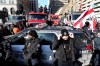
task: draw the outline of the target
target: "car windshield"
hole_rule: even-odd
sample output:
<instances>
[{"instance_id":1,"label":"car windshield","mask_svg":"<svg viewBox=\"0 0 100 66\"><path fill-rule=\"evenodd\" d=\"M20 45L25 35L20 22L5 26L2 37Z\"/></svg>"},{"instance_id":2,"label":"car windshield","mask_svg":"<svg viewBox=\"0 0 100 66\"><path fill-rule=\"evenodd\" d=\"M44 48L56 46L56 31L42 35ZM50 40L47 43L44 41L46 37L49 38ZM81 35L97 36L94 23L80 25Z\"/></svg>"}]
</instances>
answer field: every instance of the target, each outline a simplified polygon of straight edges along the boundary
<instances>
[{"instance_id":1,"label":"car windshield","mask_svg":"<svg viewBox=\"0 0 100 66\"><path fill-rule=\"evenodd\" d=\"M32 23L31 26L33 26L33 27L42 23Z\"/></svg>"},{"instance_id":2,"label":"car windshield","mask_svg":"<svg viewBox=\"0 0 100 66\"><path fill-rule=\"evenodd\" d=\"M38 32L38 36L41 40L42 43L40 44L46 45L50 45L52 43L53 39L55 39L56 38L57 40L57 37L55 33L42 33ZM88 39L83 32L81 33L74 33L75 38L77 43L78 43L79 47L78 45L79 48L83 47L87 45L89 41ZM18 35L13 36L13 40L15 38L25 37L25 36L28 32L30 29L25 29L27 30L24 30L17 34Z\"/></svg>"},{"instance_id":3,"label":"car windshield","mask_svg":"<svg viewBox=\"0 0 100 66\"><path fill-rule=\"evenodd\" d=\"M52 17L52 20L58 20L58 17Z\"/></svg>"},{"instance_id":4,"label":"car windshield","mask_svg":"<svg viewBox=\"0 0 100 66\"><path fill-rule=\"evenodd\" d=\"M75 20L82 14L73 14L69 16L69 20Z\"/></svg>"},{"instance_id":5,"label":"car windshield","mask_svg":"<svg viewBox=\"0 0 100 66\"><path fill-rule=\"evenodd\" d=\"M52 44L52 41L54 38L57 38L57 36L54 33L38 33L38 37L40 38L41 41L40 43L43 45L51 45ZM19 45L18 41L19 41L20 38L25 37L26 34L29 30L26 30L16 35L18 35L13 38L13 42L14 42L13 45ZM20 45L25 45L21 43ZM21 40L22 41L22 39ZM16 43L15 42L16 42ZM15 44L14 43L15 43Z\"/></svg>"},{"instance_id":6,"label":"car windshield","mask_svg":"<svg viewBox=\"0 0 100 66\"><path fill-rule=\"evenodd\" d=\"M53 39L56 38L57 40L57 36L53 33L38 33L38 35L41 40L41 44L44 45L48 45L52 44Z\"/></svg>"},{"instance_id":7,"label":"car windshield","mask_svg":"<svg viewBox=\"0 0 100 66\"><path fill-rule=\"evenodd\" d=\"M15 36L20 37L27 33L28 33L29 29L27 29L22 31Z\"/></svg>"},{"instance_id":8,"label":"car windshield","mask_svg":"<svg viewBox=\"0 0 100 66\"><path fill-rule=\"evenodd\" d=\"M43 14L44 15L40 14L42 15L38 14L30 14L29 17L29 19L37 19L35 20L40 19L44 20L45 19L45 15Z\"/></svg>"},{"instance_id":9,"label":"car windshield","mask_svg":"<svg viewBox=\"0 0 100 66\"><path fill-rule=\"evenodd\" d=\"M13 20L21 20L25 19L25 16L9 16L8 19L12 21Z\"/></svg>"},{"instance_id":10,"label":"car windshield","mask_svg":"<svg viewBox=\"0 0 100 66\"><path fill-rule=\"evenodd\" d=\"M11 39L11 40L15 38L22 37L23 35L23 38L25 34L28 33L29 29L25 29L27 30L23 30L17 34L10 37L8 38Z\"/></svg>"}]
</instances>

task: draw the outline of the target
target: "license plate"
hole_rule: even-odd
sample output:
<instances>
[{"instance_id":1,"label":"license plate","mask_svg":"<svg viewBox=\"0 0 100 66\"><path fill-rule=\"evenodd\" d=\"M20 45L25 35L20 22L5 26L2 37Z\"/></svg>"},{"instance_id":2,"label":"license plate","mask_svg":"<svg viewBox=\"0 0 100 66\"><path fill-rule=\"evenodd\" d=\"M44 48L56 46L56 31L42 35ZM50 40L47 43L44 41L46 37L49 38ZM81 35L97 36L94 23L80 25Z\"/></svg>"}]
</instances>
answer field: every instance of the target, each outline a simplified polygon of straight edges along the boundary
<instances>
[{"instance_id":1,"label":"license plate","mask_svg":"<svg viewBox=\"0 0 100 66\"><path fill-rule=\"evenodd\" d=\"M84 50L80 51L80 54L85 54L89 52L88 50Z\"/></svg>"},{"instance_id":2,"label":"license plate","mask_svg":"<svg viewBox=\"0 0 100 66\"><path fill-rule=\"evenodd\" d=\"M84 50L83 49L82 54L84 54L88 53L88 50Z\"/></svg>"}]
</instances>

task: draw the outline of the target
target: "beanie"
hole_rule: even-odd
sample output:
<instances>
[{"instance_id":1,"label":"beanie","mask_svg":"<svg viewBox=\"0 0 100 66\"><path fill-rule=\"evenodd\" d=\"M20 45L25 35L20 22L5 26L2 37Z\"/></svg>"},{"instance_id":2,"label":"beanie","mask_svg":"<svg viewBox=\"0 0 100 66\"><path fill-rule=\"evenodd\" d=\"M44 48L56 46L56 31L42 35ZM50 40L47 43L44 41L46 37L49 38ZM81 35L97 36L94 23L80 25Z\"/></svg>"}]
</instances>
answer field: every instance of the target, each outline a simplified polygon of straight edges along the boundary
<instances>
[{"instance_id":1,"label":"beanie","mask_svg":"<svg viewBox=\"0 0 100 66\"><path fill-rule=\"evenodd\" d=\"M67 30L65 29L61 30L62 37L63 36L68 36L69 34Z\"/></svg>"},{"instance_id":2,"label":"beanie","mask_svg":"<svg viewBox=\"0 0 100 66\"><path fill-rule=\"evenodd\" d=\"M38 38L37 32L34 30L30 30L28 34L36 38Z\"/></svg>"}]
</instances>

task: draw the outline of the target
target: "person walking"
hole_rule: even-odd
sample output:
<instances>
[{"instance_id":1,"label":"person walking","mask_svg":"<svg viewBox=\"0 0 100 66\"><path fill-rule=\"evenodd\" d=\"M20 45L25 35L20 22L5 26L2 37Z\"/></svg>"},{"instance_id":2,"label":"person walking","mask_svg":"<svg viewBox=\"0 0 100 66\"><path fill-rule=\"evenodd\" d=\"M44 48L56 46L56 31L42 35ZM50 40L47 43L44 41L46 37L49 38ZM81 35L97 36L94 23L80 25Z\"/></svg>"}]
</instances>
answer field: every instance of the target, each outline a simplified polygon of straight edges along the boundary
<instances>
[{"instance_id":1,"label":"person walking","mask_svg":"<svg viewBox=\"0 0 100 66\"><path fill-rule=\"evenodd\" d=\"M52 50L56 50L55 54L55 58L56 58L58 62L58 66L75 66L73 64L75 63L73 63L75 60L75 54L74 49L73 40L69 35L68 31L66 29L62 29L64 30L61 30L61 36L59 40L58 39L54 40L52 46Z\"/></svg>"},{"instance_id":2,"label":"person walking","mask_svg":"<svg viewBox=\"0 0 100 66\"><path fill-rule=\"evenodd\" d=\"M0 42L1 44L4 39L3 36L4 36L3 31L3 27L4 26L0 25Z\"/></svg>"},{"instance_id":3,"label":"person walking","mask_svg":"<svg viewBox=\"0 0 100 66\"><path fill-rule=\"evenodd\" d=\"M32 66L32 60L33 58L36 62L34 65L34 66L38 64L39 62L38 63L39 59L38 61L39 53L38 55L39 51L40 43L39 45L40 41L38 37L37 32L34 30L30 30L26 37L27 37L27 42L26 40L25 46L23 50L23 53L25 61L27 65L28 66Z\"/></svg>"},{"instance_id":4,"label":"person walking","mask_svg":"<svg viewBox=\"0 0 100 66\"><path fill-rule=\"evenodd\" d=\"M45 5L44 9L44 13L47 13L47 6Z\"/></svg>"},{"instance_id":5,"label":"person walking","mask_svg":"<svg viewBox=\"0 0 100 66\"><path fill-rule=\"evenodd\" d=\"M43 7L41 6L40 5L39 12L43 12Z\"/></svg>"},{"instance_id":6,"label":"person walking","mask_svg":"<svg viewBox=\"0 0 100 66\"><path fill-rule=\"evenodd\" d=\"M89 29L90 23L89 22L85 22L85 24L82 28L82 29L84 33L88 38L91 42L91 37L92 33Z\"/></svg>"},{"instance_id":7,"label":"person walking","mask_svg":"<svg viewBox=\"0 0 100 66\"><path fill-rule=\"evenodd\" d=\"M97 35L94 39L94 51L91 61L92 61L92 65L95 66L100 66L100 30L99 32L98 30ZM95 60L97 57L98 54L98 57L97 62L99 63L96 64Z\"/></svg>"}]
</instances>

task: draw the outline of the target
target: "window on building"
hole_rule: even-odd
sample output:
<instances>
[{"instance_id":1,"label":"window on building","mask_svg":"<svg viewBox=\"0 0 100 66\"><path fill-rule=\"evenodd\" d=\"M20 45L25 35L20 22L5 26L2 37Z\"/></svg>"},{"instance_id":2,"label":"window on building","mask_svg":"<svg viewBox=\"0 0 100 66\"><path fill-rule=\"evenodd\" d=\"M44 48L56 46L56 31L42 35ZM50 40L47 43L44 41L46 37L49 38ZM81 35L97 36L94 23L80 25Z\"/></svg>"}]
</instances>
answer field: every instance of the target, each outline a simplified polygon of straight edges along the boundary
<instances>
[{"instance_id":1,"label":"window on building","mask_svg":"<svg viewBox=\"0 0 100 66\"><path fill-rule=\"evenodd\" d=\"M0 3L3 4L4 4L4 0L0 0Z\"/></svg>"},{"instance_id":2,"label":"window on building","mask_svg":"<svg viewBox=\"0 0 100 66\"><path fill-rule=\"evenodd\" d=\"M11 4L11 0L9 0L9 4Z\"/></svg>"},{"instance_id":3,"label":"window on building","mask_svg":"<svg viewBox=\"0 0 100 66\"><path fill-rule=\"evenodd\" d=\"M68 0L68 4L70 1L71 0Z\"/></svg>"},{"instance_id":4,"label":"window on building","mask_svg":"<svg viewBox=\"0 0 100 66\"><path fill-rule=\"evenodd\" d=\"M97 6L93 9L97 9L100 8L100 6Z\"/></svg>"},{"instance_id":5,"label":"window on building","mask_svg":"<svg viewBox=\"0 0 100 66\"><path fill-rule=\"evenodd\" d=\"M36 13L36 1L34 1L34 10Z\"/></svg>"},{"instance_id":6,"label":"window on building","mask_svg":"<svg viewBox=\"0 0 100 66\"><path fill-rule=\"evenodd\" d=\"M0 0L0 4L2 4L2 1Z\"/></svg>"},{"instance_id":7,"label":"window on building","mask_svg":"<svg viewBox=\"0 0 100 66\"><path fill-rule=\"evenodd\" d=\"M12 0L12 4L14 4L14 0Z\"/></svg>"},{"instance_id":8,"label":"window on building","mask_svg":"<svg viewBox=\"0 0 100 66\"><path fill-rule=\"evenodd\" d=\"M34 6L32 5L34 5L32 0L31 7L31 11L34 11Z\"/></svg>"},{"instance_id":9,"label":"window on building","mask_svg":"<svg viewBox=\"0 0 100 66\"><path fill-rule=\"evenodd\" d=\"M6 0L0 0L0 4L6 4Z\"/></svg>"},{"instance_id":10,"label":"window on building","mask_svg":"<svg viewBox=\"0 0 100 66\"><path fill-rule=\"evenodd\" d=\"M9 4L14 4L14 0L9 0Z\"/></svg>"},{"instance_id":11,"label":"window on building","mask_svg":"<svg viewBox=\"0 0 100 66\"><path fill-rule=\"evenodd\" d=\"M15 14L15 9L13 8L10 9L11 14Z\"/></svg>"},{"instance_id":12,"label":"window on building","mask_svg":"<svg viewBox=\"0 0 100 66\"><path fill-rule=\"evenodd\" d=\"M98 12L100 11L96 11L94 12Z\"/></svg>"}]
</instances>

